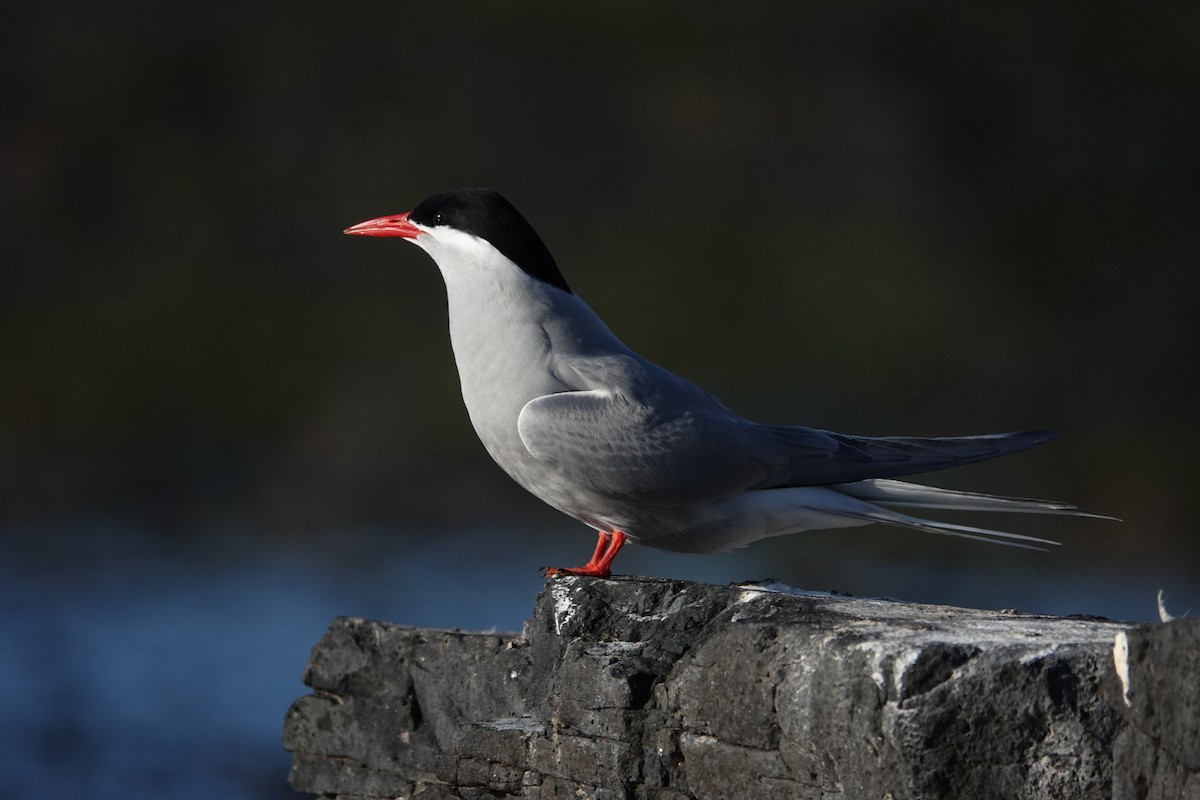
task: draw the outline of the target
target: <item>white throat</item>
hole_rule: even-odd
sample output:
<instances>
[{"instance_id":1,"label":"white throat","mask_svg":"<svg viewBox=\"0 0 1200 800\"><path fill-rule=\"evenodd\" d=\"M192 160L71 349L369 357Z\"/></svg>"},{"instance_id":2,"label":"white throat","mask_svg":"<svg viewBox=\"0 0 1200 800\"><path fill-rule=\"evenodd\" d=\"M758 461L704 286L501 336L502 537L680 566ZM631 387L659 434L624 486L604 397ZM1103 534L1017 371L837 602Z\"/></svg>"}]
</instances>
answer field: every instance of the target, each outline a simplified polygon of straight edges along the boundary
<instances>
[{"instance_id":1,"label":"white throat","mask_svg":"<svg viewBox=\"0 0 1200 800\"><path fill-rule=\"evenodd\" d=\"M576 296L528 275L488 242L472 235L440 226L414 240L437 262L447 288L450 334L465 402L477 430L488 444L484 430L504 418L513 428L521 406L535 397L572 389L559 379L560 360L577 355L628 351L587 305Z\"/></svg>"}]
</instances>

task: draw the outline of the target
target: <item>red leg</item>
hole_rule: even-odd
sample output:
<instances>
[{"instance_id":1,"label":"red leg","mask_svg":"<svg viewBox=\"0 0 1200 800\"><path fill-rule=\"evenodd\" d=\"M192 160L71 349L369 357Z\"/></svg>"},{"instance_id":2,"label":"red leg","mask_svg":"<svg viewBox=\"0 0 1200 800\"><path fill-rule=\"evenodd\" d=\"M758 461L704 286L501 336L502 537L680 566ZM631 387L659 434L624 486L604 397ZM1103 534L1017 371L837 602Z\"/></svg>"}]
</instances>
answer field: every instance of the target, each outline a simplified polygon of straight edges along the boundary
<instances>
[{"instance_id":1,"label":"red leg","mask_svg":"<svg viewBox=\"0 0 1200 800\"><path fill-rule=\"evenodd\" d=\"M620 531L609 533L600 531L596 548L589 562L585 566L574 568L546 568L545 575L550 576L560 574L567 574L607 578L612 573L610 569L612 562L627 540L627 535Z\"/></svg>"},{"instance_id":2,"label":"red leg","mask_svg":"<svg viewBox=\"0 0 1200 800\"><path fill-rule=\"evenodd\" d=\"M598 533L598 539L596 547L588 563L593 564L598 563L606 551L611 541L611 534L600 530Z\"/></svg>"}]
</instances>

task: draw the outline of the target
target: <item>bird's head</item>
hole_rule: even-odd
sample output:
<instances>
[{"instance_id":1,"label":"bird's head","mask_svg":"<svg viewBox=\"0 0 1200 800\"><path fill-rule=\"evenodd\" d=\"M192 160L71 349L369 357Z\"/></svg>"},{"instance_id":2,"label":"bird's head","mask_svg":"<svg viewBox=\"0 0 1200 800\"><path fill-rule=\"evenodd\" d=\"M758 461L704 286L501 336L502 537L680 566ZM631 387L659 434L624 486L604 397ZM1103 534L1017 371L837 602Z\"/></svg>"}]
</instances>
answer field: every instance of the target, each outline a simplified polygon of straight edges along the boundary
<instances>
[{"instance_id":1,"label":"bird's head","mask_svg":"<svg viewBox=\"0 0 1200 800\"><path fill-rule=\"evenodd\" d=\"M443 270L454 268L455 262L478 262L485 249L496 251L527 275L566 292L571 292L549 251L532 227L508 201L495 191L484 188L465 188L433 195L425 199L410 212L371 219L343 230L348 235L404 238L413 242L430 254Z\"/></svg>"}]
</instances>

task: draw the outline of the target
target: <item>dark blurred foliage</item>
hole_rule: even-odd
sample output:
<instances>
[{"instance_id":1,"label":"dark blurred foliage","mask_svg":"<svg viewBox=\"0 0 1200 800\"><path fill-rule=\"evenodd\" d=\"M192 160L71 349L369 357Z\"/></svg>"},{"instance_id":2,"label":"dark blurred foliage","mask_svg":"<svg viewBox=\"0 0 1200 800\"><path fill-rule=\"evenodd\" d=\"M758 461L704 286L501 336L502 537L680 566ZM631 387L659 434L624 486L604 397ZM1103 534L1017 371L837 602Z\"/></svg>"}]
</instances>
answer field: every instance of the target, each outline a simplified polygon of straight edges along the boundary
<instances>
[{"instance_id":1,"label":"dark blurred foliage","mask_svg":"<svg viewBox=\"0 0 1200 800\"><path fill-rule=\"evenodd\" d=\"M422 253L396 241L347 240L340 229L366 218L408 209L432 191L485 184L504 192L541 231L573 285L632 347L705 386L747 416L862 433L968 433L1055 426L1067 436L1041 451L939 477L942 484L1068 499L1127 518L1125 526L1088 524L1089 538L1114 554L1198 550L1187 506L1197 475L1193 394L1200 224L1200 8L1192 4L677 4L405 3L371 4L71 2L10 8L3 28L0 282L0 503L8 520L118 519L185 534L231 520L250 531L294 533L357 525L468 525L493 517L554 521L486 460L459 405L438 274Z\"/></svg>"}]
</instances>

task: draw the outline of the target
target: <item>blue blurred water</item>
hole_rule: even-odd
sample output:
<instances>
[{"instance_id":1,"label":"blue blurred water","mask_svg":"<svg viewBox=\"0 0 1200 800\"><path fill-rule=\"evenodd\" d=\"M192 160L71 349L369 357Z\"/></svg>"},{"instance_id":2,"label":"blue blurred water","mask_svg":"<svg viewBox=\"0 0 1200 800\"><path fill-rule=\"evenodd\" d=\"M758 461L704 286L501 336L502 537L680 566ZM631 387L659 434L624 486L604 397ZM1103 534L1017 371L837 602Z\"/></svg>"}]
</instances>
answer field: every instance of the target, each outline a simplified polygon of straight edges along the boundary
<instances>
[{"instance_id":1,"label":"blue blurred water","mask_svg":"<svg viewBox=\"0 0 1200 800\"><path fill-rule=\"evenodd\" d=\"M293 542L227 535L181 542L119 529L86 526L38 535L4 535L0 557L0 784L15 795L48 798L261 798L295 796L286 784L289 761L279 742L288 704L306 692L299 679L310 649L335 615L357 615L423 626L518 630L543 583L534 562L576 563L591 549L587 532L540 542L536 559L527 548L513 548L498 531L435 533L419 538L361 532ZM722 556L690 557L632 548L622 554L621 572L725 582L773 576L809 589L836 589L987 607L1014 606L1046 613L1088 613L1128 619L1154 619L1153 594L1159 586L1173 587L1176 611L1200 605L1195 578L1166 568L1121 576L1061 557L1045 558L969 545L898 558L873 556L885 541L866 534L854 547L830 537L768 544ZM956 566L938 560L941 552L958 553Z\"/></svg>"},{"instance_id":2,"label":"blue blurred water","mask_svg":"<svg viewBox=\"0 0 1200 800\"><path fill-rule=\"evenodd\" d=\"M285 784L289 762L279 743L287 705L306 691L299 680L309 651L334 615L353 614L431 626L519 627L534 597L520 582L499 582L484 602L468 587L470 571L429 570L448 549L432 541L433 556L414 546L400 559L349 558L335 540L328 547L293 550L260 542L211 541L180 545L122 531L95 529L6 544L0 564L0 755L0 783L21 796L60 797L254 798L295 796ZM503 570L502 551L490 559ZM349 537L360 545L372 537Z\"/></svg>"}]
</instances>

